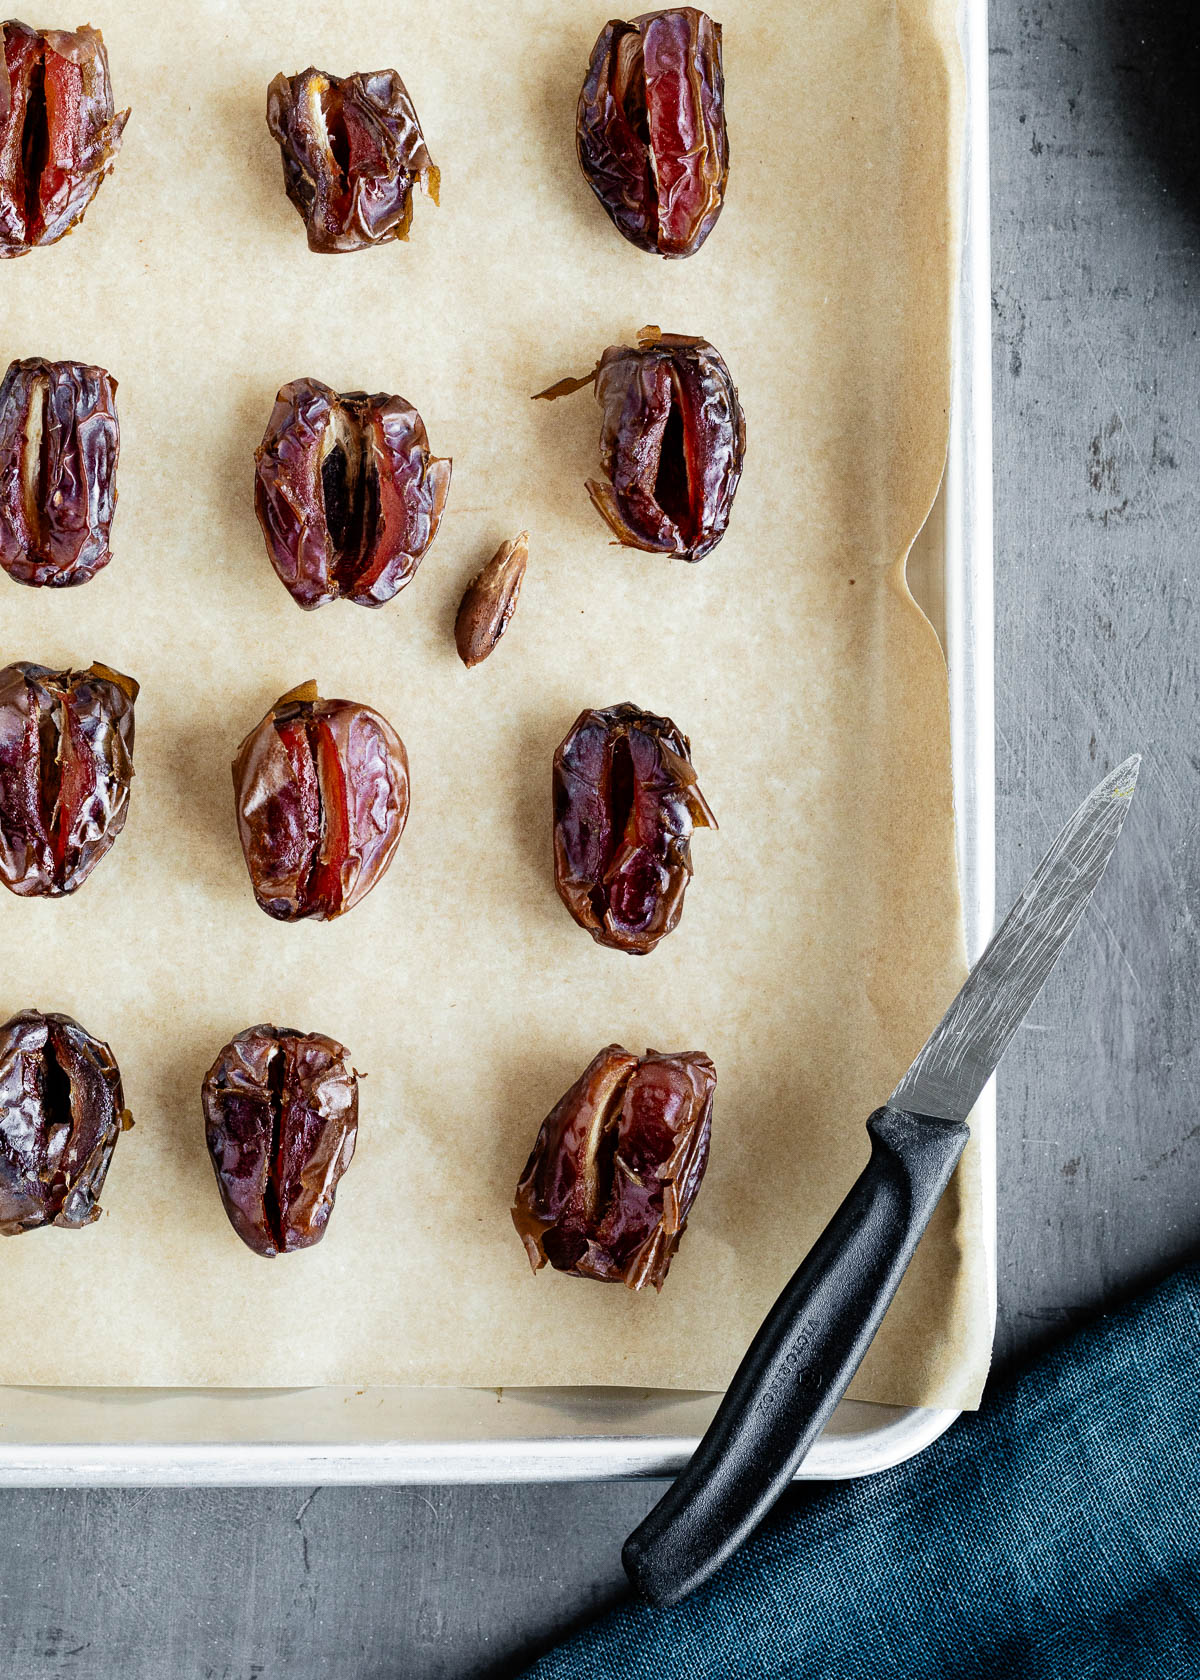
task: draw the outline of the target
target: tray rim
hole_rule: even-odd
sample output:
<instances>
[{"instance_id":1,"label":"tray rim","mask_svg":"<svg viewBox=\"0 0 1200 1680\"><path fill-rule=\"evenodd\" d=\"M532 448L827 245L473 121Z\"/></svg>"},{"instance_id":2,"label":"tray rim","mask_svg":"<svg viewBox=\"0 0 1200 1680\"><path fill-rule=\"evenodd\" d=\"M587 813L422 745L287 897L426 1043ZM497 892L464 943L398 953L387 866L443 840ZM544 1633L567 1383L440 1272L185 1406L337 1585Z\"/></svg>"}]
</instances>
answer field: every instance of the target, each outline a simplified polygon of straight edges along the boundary
<instances>
[{"instance_id":1,"label":"tray rim","mask_svg":"<svg viewBox=\"0 0 1200 1680\"><path fill-rule=\"evenodd\" d=\"M621 1391L608 1391L598 1409L584 1402L594 1391L388 1391L395 1396L449 1392L465 1411L507 1411L506 1424L539 1423L548 1395L577 1396L584 1428L561 1433L539 1432L441 1439L384 1437L367 1439L58 1441L13 1439L4 1415L4 1396L30 1392L0 1387L0 1486L104 1486L398 1484L579 1481L671 1476L688 1460L719 1397L638 1391L637 1408L683 1410L688 1427L682 1432L636 1434L586 1428L595 1410L621 1412ZM961 0L959 26L965 73L962 249L955 311L949 453L939 501L944 528L945 650L949 675L952 769L966 947L973 962L993 926L995 873L994 671L987 23L986 0ZM879 1472L920 1453L960 1415L947 1408L899 1408L845 1400L797 1473L800 1480L846 1479ZM996 1313L996 1194L995 1087L992 1081L974 1111L983 1188L983 1239L991 1329ZM130 1391L129 1407L195 1403L196 1411L235 1404L261 1408L269 1391ZM300 1393L345 1402L347 1422L376 1391L326 1389ZM122 1404L119 1390L48 1390L55 1400Z\"/></svg>"}]
</instances>

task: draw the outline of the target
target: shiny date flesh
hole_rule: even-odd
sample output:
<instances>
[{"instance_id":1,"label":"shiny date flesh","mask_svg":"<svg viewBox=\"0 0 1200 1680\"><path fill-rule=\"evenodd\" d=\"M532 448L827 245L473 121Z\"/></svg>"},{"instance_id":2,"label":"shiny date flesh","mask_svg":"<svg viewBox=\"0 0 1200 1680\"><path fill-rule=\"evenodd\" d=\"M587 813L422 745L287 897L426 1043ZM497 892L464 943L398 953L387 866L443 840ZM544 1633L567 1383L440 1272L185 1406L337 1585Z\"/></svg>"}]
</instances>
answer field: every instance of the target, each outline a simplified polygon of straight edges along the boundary
<instances>
[{"instance_id":1,"label":"shiny date flesh","mask_svg":"<svg viewBox=\"0 0 1200 1680\"><path fill-rule=\"evenodd\" d=\"M358 1077L344 1047L329 1037L261 1024L243 1031L224 1047L203 1081L202 1097L207 1143L225 1211L237 1235L256 1253L267 1258L311 1246L322 1239L334 1206L337 1186L354 1155L358 1118Z\"/></svg>"},{"instance_id":2,"label":"shiny date flesh","mask_svg":"<svg viewBox=\"0 0 1200 1680\"><path fill-rule=\"evenodd\" d=\"M693 828L716 828L716 821L699 788L687 738L672 722L627 703L607 709L583 711L553 757L553 788L555 881L560 897L574 918L598 943L633 954L646 954L677 925L692 872L690 849Z\"/></svg>"},{"instance_id":3,"label":"shiny date flesh","mask_svg":"<svg viewBox=\"0 0 1200 1680\"><path fill-rule=\"evenodd\" d=\"M360 392L338 394L318 380L304 378L280 389L263 439L256 452L255 505L273 567L297 603L308 611L342 598L367 607L381 607L410 582L437 533L449 490L452 462L432 455L420 413L401 397Z\"/></svg>"},{"instance_id":4,"label":"shiny date flesh","mask_svg":"<svg viewBox=\"0 0 1200 1680\"><path fill-rule=\"evenodd\" d=\"M278 920L331 919L351 910L386 872L402 834L409 809L409 772L404 744L385 718L367 706L343 700L322 700L311 681L282 697L242 743L232 769L239 833L256 900L265 912Z\"/></svg>"},{"instance_id":5,"label":"shiny date flesh","mask_svg":"<svg viewBox=\"0 0 1200 1680\"><path fill-rule=\"evenodd\" d=\"M106 53L100 32L86 25L75 31L38 31L11 19L0 26L3 41L4 81L0 86L0 258L21 256L35 247L56 243L80 221L103 180L113 166L129 111L115 113Z\"/></svg>"},{"instance_id":6,"label":"shiny date flesh","mask_svg":"<svg viewBox=\"0 0 1200 1680\"><path fill-rule=\"evenodd\" d=\"M630 1289L663 1285L707 1166L716 1075L712 1061L700 1052L664 1054L648 1050L642 1059L613 1044L602 1050L544 1121L517 1188L511 1215L535 1272L546 1264L575 1276L625 1283Z\"/></svg>"},{"instance_id":7,"label":"shiny date flesh","mask_svg":"<svg viewBox=\"0 0 1200 1680\"><path fill-rule=\"evenodd\" d=\"M139 689L136 681L97 663L83 671L56 671L23 661L0 670L0 882L17 896L57 897L75 892L112 846L125 825L133 773L134 706Z\"/></svg>"},{"instance_id":8,"label":"shiny date flesh","mask_svg":"<svg viewBox=\"0 0 1200 1680\"><path fill-rule=\"evenodd\" d=\"M649 325L639 334L637 346L609 346L590 375L564 379L536 396L550 401L591 385L602 410L601 463L607 482L587 480L586 487L593 504L622 544L695 562L707 555L724 536L743 468L746 441L745 422L734 382L721 355L704 339L664 333Z\"/></svg>"},{"instance_id":9,"label":"shiny date flesh","mask_svg":"<svg viewBox=\"0 0 1200 1680\"><path fill-rule=\"evenodd\" d=\"M91 1035L69 1016L30 1009L17 1014L0 1028L0 1235L16 1235L46 1225L77 1230L100 1217L99 1200L118 1137L134 1123L125 1107L120 1072L109 1046Z\"/></svg>"},{"instance_id":10,"label":"shiny date flesh","mask_svg":"<svg viewBox=\"0 0 1200 1680\"><path fill-rule=\"evenodd\" d=\"M684 7L643 14L631 22L609 21L595 44L577 109L577 156L589 187L623 236L641 249L669 258L685 258L697 252L714 227L722 209L729 170L729 150L725 116L721 26L696 8Z\"/></svg>"},{"instance_id":11,"label":"shiny date flesh","mask_svg":"<svg viewBox=\"0 0 1200 1680\"><path fill-rule=\"evenodd\" d=\"M349 252L408 237L416 185L437 204L441 177L428 152L413 103L399 75L393 69L339 78L311 67L296 76L277 75L268 89L267 124L281 151L286 194L306 224L309 249L323 253Z\"/></svg>"},{"instance_id":12,"label":"shiny date flesh","mask_svg":"<svg viewBox=\"0 0 1200 1680\"><path fill-rule=\"evenodd\" d=\"M102 367L30 358L11 363L0 386L0 566L16 581L32 586L71 587L87 582L110 561L110 527L115 510L119 431L115 400L117 383Z\"/></svg>"}]
</instances>

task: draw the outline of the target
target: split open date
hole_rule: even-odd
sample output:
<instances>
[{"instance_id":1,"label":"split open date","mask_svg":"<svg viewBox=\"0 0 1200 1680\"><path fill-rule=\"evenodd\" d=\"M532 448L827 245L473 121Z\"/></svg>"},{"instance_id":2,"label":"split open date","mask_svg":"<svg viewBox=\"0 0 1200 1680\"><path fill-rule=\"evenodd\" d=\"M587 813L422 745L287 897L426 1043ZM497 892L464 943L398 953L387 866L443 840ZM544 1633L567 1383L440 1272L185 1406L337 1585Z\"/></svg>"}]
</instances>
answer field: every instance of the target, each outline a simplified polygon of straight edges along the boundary
<instances>
[{"instance_id":1,"label":"split open date","mask_svg":"<svg viewBox=\"0 0 1200 1680\"><path fill-rule=\"evenodd\" d=\"M555 881L560 897L574 918L598 943L633 954L646 954L678 924L691 871L691 839L694 828L716 828L716 821L698 786L688 740L672 721L626 703L608 709L583 711L553 757L553 780Z\"/></svg>"},{"instance_id":2,"label":"split open date","mask_svg":"<svg viewBox=\"0 0 1200 1680\"><path fill-rule=\"evenodd\" d=\"M265 913L279 920L332 919L347 912L367 894L388 868L402 834L409 810L409 771L405 746L388 721L370 707L352 701L322 699L311 681L281 697L241 745L232 769L239 833L256 900Z\"/></svg>"},{"instance_id":3,"label":"split open date","mask_svg":"<svg viewBox=\"0 0 1200 1680\"><path fill-rule=\"evenodd\" d=\"M115 112L106 52L100 32L85 24L76 30L36 30L14 19L0 24L4 60L0 74L0 258L21 256L36 246L53 245L79 222L115 161L129 111Z\"/></svg>"},{"instance_id":4,"label":"split open date","mask_svg":"<svg viewBox=\"0 0 1200 1680\"><path fill-rule=\"evenodd\" d=\"M408 237L416 185L437 202L440 177L427 149L415 108L399 75L392 69L340 78L312 67L295 76L276 75L268 91L267 123L281 150L286 194L305 222L310 250L325 253L348 252Z\"/></svg>"},{"instance_id":5,"label":"split open date","mask_svg":"<svg viewBox=\"0 0 1200 1680\"><path fill-rule=\"evenodd\" d=\"M35 357L10 363L0 387L0 566L15 581L35 587L71 587L90 581L111 559L109 541L117 494L116 475L120 440L115 398L117 383L103 368L72 362L54 362Z\"/></svg>"},{"instance_id":6,"label":"split open date","mask_svg":"<svg viewBox=\"0 0 1200 1680\"><path fill-rule=\"evenodd\" d=\"M708 1163L716 1071L709 1057L699 1052L664 1054L649 1050L641 1059L615 1044L604 1048L546 1118L517 1188L511 1215L535 1272L546 1264L576 1276L623 1283L635 1290L650 1284L661 1290Z\"/></svg>"},{"instance_id":7,"label":"split open date","mask_svg":"<svg viewBox=\"0 0 1200 1680\"><path fill-rule=\"evenodd\" d=\"M606 481L588 480L585 486L594 505L622 544L695 562L707 555L724 536L743 469L746 439L745 420L729 369L713 346L701 338L662 333L656 326L646 326L634 346L609 346L591 374L560 381L536 396L550 401L591 385L602 410L601 463Z\"/></svg>"},{"instance_id":8,"label":"split open date","mask_svg":"<svg viewBox=\"0 0 1200 1680\"><path fill-rule=\"evenodd\" d=\"M46 1225L77 1230L100 1217L99 1199L119 1135L134 1123L125 1106L120 1071L109 1045L94 1037L69 1016L30 1009L17 1014L0 1028L0 1235L16 1235Z\"/></svg>"},{"instance_id":9,"label":"split open date","mask_svg":"<svg viewBox=\"0 0 1200 1680\"><path fill-rule=\"evenodd\" d=\"M55 671L26 661L0 669L0 883L21 897L57 897L75 892L111 848L126 822L133 771L134 705L139 689L135 680L97 663L82 671Z\"/></svg>"},{"instance_id":10,"label":"split open date","mask_svg":"<svg viewBox=\"0 0 1200 1680\"><path fill-rule=\"evenodd\" d=\"M637 247L670 258L688 257L698 250L711 232L722 209L729 168L729 149L725 118L721 26L697 8L682 7L643 14L630 22L608 21L596 42L577 108L577 154L586 180L617 229Z\"/></svg>"},{"instance_id":11,"label":"split open date","mask_svg":"<svg viewBox=\"0 0 1200 1680\"><path fill-rule=\"evenodd\" d=\"M358 1078L344 1047L329 1037L261 1024L245 1030L224 1047L203 1081L202 1094L206 1139L223 1204L235 1232L256 1253L267 1258L311 1246L321 1240L334 1207L337 1187L354 1154L358 1121Z\"/></svg>"},{"instance_id":12,"label":"split open date","mask_svg":"<svg viewBox=\"0 0 1200 1680\"><path fill-rule=\"evenodd\" d=\"M369 607L381 607L410 582L438 531L450 484L452 461L432 456L425 427L417 410L402 397L361 392L337 393L316 379L302 378L281 387L256 457L255 498L257 514L275 571L298 604L309 611L341 598Z\"/></svg>"}]
</instances>

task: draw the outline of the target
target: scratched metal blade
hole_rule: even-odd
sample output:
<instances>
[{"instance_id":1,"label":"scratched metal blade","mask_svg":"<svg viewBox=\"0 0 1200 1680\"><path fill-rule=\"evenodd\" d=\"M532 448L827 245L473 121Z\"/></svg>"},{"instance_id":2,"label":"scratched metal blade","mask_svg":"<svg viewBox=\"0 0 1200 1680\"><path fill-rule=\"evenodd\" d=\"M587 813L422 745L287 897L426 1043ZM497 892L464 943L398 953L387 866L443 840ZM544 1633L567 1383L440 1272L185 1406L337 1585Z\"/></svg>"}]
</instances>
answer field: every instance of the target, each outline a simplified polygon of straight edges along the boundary
<instances>
[{"instance_id":1,"label":"scratched metal blade","mask_svg":"<svg viewBox=\"0 0 1200 1680\"><path fill-rule=\"evenodd\" d=\"M942 1019L890 1097L891 1107L934 1117L965 1119L1039 992L1080 919L1116 845L1136 783L1140 760L1137 754L1124 762L1096 787L1059 833Z\"/></svg>"}]
</instances>

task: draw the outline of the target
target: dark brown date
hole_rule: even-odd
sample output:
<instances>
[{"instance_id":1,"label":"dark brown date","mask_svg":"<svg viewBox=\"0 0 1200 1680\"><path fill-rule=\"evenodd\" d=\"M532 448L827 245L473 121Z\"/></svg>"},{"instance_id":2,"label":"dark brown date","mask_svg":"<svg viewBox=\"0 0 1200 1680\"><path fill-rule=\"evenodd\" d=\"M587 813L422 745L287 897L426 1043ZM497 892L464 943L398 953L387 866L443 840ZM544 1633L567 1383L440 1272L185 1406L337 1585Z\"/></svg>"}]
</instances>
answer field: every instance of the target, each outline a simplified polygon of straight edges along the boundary
<instances>
[{"instance_id":1,"label":"dark brown date","mask_svg":"<svg viewBox=\"0 0 1200 1680\"><path fill-rule=\"evenodd\" d=\"M280 390L263 439L256 453L255 504L274 570L299 605L309 611L342 597L369 608L384 605L411 580L438 530L450 484L452 461L431 456L426 430L418 412L401 397L357 392L338 394L319 381L305 378L289 383Z\"/></svg>"},{"instance_id":2,"label":"dark brown date","mask_svg":"<svg viewBox=\"0 0 1200 1680\"><path fill-rule=\"evenodd\" d=\"M116 474L119 451L119 429L115 403L116 381L101 367L31 358L11 363L0 386L0 565L13 580L32 586L70 587L87 582L110 561L109 537L117 497Z\"/></svg>"},{"instance_id":3,"label":"dark brown date","mask_svg":"<svg viewBox=\"0 0 1200 1680\"><path fill-rule=\"evenodd\" d=\"M663 1285L707 1166L716 1075L712 1061L700 1052L664 1054L649 1050L641 1060L616 1044L604 1048L546 1118L517 1188L511 1215L535 1272L545 1264L576 1276L625 1283L630 1289Z\"/></svg>"},{"instance_id":4,"label":"dark brown date","mask_svg":"<svg viewBox=\"0 0 1200 1680\"><path fill-rule=\"evenodd\" d=\"M286 194L305 222L310 250L325 253L353 251L409 236L414 186L418 185L437 204L441 178L429 155L412 101L399 75L392 69L340 78L311 67L294 77L276 76L268 90L267 123L281 150Z\"/></svg>"},{"instance_id":5,"label":"dark brown date","mask_svg":"<svg viewBox=\"0 0 1200 1680\"><path fill-rule=\"evenodd\" d=\"M121 1077L111 1049L65 1014L44 1014L31 1008L14 1016L0 1028L0 1235L14 1235L48 1224L74 1230L94 1222L100 1215L99 1198L119 1135L134 1124L124 1105Z\"/></svg>"},{"instance_id":6,"label":"dark brown date","mask_svg":"<svg viewBox=\"0 0 1200 1680\"><path fill-rule=\"evenodd\" d=\"M721 26L696 8L684 7L643 14L631 22L609 21L597 40L579 100L577 119L577 151L584 178L618 230L637 247L669 258L690 257L704 243L721 213L730 164L724 105Z\"/></svg>"},{"instance_id":7,"label":"dark brown date","mask_svg":"<svg viewBox=\"0 0 1200 1680\"><path fill-rule=\"evenodd\" d=\"M136 681L97 663L83 671L55 671L23 661L0 670L0 882L18 896L57 897L75 892L112 846L126 823L133 769L134 705L139 689Z\"/></svg>"},{"instance_id":8,"label":"dark brown date","mask_svg":"<svg viewBox=\"0 0 1200 1680\"><path fill-rule=\"evenodd\" d=\"M345 1048L329 1037L261 1024L243 1031L224 1047L203 1081L202 1096L207 1142L224 1208L237 1235L257 1254L269 1258L320 1242L334 1207L337 1185L353 1158L358 1125L358 1084Z\"/></svg>"},{"instance_id":9,"label":"dark brown date","mask_svg":"<svg viewBox=\"0 0 1200 1680\"><path fill-rule=\"evenodd\" d=\"M729 370L718 352L703 339L661 333L653 326L641 330L636 347L608 347L592 374L561 381L536 396L552 400L591 385L602 410L601 463L608 482L586 481L592 502L622 544L695 562L706 556L725 534L745 454L745 421Z\"/></svg>"},{"instance_id":10,"label":"dark brown date","mask_svg":"<svg viewBox=\"0 0 1200 1680\"><path fill-rule=\"evenodd\" d=\"M54 244L79 222L115 160L129 112L115 113L106 53L100 32L86 25L74 31L38 31L11 19L0 26L4 50L4 73L0 85L0 257L18 257L34 247Z\"/></svg>"},{"instance_id":11,"label":"dark brown date","mask_svg":"<svg viewBox=\"0 0 1200 1680\"><path fill-rule=\"evenodd\" d=\"M598 943L633 954L646 954L677 925L692 868L690 846L693 829L718 826L698 786L687 737L670 721L627 703L604 710L584 710L554 755L553 774L555 879L559 895L578 924L587 929Z\"/></svg>"},{"instance_id":12,"label":"dark brown date","mask_svg":"<svg viewBox=\"0 0 1200 1680\"><path fill-rule=\"evenodd\" d=\"M381 714L360 703L321 699L311 681L283 696L242 743L232 769L239 833L256 900L265 913L283 921L336 918L359 902L387 870L402 834L409 809L409 766L403 742Z\"/></svg>"}]
</instances>

